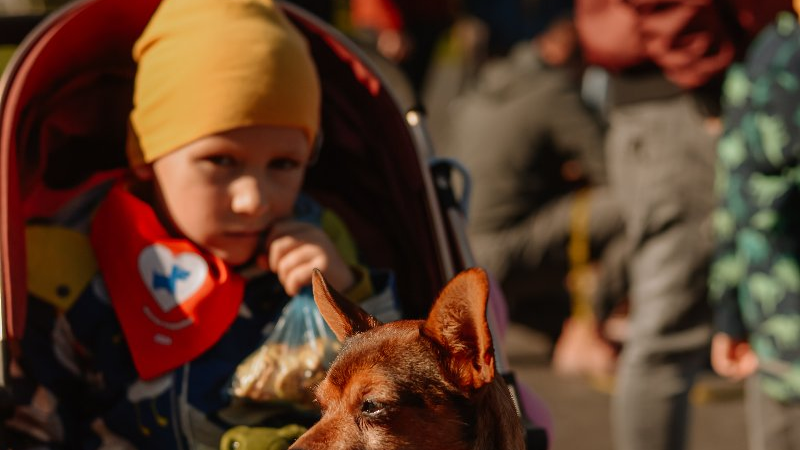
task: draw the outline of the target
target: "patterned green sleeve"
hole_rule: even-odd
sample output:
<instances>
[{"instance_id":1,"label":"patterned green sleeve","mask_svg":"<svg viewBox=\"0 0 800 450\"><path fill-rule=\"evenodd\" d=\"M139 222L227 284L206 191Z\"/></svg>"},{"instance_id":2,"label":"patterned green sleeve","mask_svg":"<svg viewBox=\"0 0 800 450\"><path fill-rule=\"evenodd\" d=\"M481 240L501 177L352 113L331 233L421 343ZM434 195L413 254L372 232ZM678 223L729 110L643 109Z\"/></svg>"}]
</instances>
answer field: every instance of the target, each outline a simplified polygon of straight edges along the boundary
<instances>
[{"instance_id":1,"label":"patterned green sleeve","mask_svg":"<svg viewBox=\"0 0 800 450\"><path fill-rule=\"evenodd\" d=\"M745 338L746 332L742 320L738 301L739 283L743 276L744 268L741 260L737 252L734 238L737 228L734 218L727 200L728 196L723 194L719 205L714 214L714 225L716 240L716 248L709 275L709 296L714 313L714 323L717 330L738 338Z\"/></svg>"},{"instance_id":2,"label":"patterned green sleeve","mask_svg":"<svg viewBox=\"0 0 800 450\"><path fill-rule=\"evenodd\" d=\"M776 306L793 286L794 272L789 270L797 260L797 254L786 254L796 249L797 209L794 203L800 182L800 81L796 68L800 65L800 43L797 17L792 14L784 14L754 41L745 63L732 65L725 79L723 101L724 132L718 143L715 189L718 202L714 217L716 246L709 279L709 292L717 329L737 337L746 337L745 323L755 326L767 315L776 314Z\"/></svg>"},{"instance_id":3,"label":"patterned green sleeve","mask_svg":"<svg viewBox=\"0 0 800 450\"><path fill-rule=\"evenodd\" d=\"M717 206L712 217L715 240L715 249L709 276L709 297L714 313L714 324L717 330L738 338L743 338L746 334L739 308L739 284L745 275L745 266L737 249L737 237L743 228L749 208L742 193L745 183L742 171L748 157L746 140L740 128L742 108L746 105L749 80L742 66L734 65L729 71L725 82L724 111L725 130L718 143L714 190L717 201Z\"/></svg>"},{"instance_id":4,"label":"patterned green sleeve","mask_svg":"<svg viewBox=\"0 0 800 450\"><path fill-rule=\"evenodd\" d=\"M736 66L728 72L724 88L724 102L729 111L728 116L734 124L736 133L740 134L749 155L748 164L753 171L764 173L796 166L800 157L800 102L800 78L795 70L800 56L800 41L796 38L798 23L795 14L786 12L778 16L772 33L762 33L752 45L746 66Z\"/></svg>"}]
</instances>

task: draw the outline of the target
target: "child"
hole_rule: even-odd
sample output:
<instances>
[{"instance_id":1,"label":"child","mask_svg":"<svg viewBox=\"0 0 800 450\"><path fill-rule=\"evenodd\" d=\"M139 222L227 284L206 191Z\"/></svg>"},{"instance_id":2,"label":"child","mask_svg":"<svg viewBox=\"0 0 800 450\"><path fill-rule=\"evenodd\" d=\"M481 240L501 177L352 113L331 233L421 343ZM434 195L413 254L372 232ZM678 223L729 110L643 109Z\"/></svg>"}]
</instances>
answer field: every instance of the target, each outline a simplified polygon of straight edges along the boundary
<instances>
[{"instance_id":1,"label":"child","mask_svg":"<svg viewBox=\"0 0 800 450\"><path fill-rule=\"evenodd\" d=\"M711 272L710 289L717 331L712 340L711 363L717 373L734 379L748 378L746 386L746 407L749 450L781 450L800 449L800 187L800 123L798 119L800 100L800 26L795 15L784 12L773 25L762 32L749 50L746 63L732 67L726 78L724 111L725 133L719 144L716 185L720 203L714 221L717 238L717 249Z\"/></svg>"},{"instance_id":2,"label":"child","mask_svg":"<svg viewBox=\"0 0 800 450\"><path fill-rule=\"evenodd\" d=\"M306 168L314 156L320 117L320 85L306 42L270 0L164 0L133 49L137 67L128 154L133 175L80 200L83 219L29 226L27 231L30 271L28 320L19 360L14 362L18 407L6 427L14 432L12 448L93 448L148 449L219 448L221 441L231 445L227 431L265 441L264 433L248 433L234 426L277 427L289 424L309 425L317 416L305 409L262 405L235 389L237 370L260 346L288 300L309 284L312 268L320 268L333 286L368 308L382 308L396 317L387 281L357 264L354 247L341 221L300 192ZM59 276L71 282L51 293L40 280ZM286 439L286 428L268 439Z\"/></svg>"}]
</instances>

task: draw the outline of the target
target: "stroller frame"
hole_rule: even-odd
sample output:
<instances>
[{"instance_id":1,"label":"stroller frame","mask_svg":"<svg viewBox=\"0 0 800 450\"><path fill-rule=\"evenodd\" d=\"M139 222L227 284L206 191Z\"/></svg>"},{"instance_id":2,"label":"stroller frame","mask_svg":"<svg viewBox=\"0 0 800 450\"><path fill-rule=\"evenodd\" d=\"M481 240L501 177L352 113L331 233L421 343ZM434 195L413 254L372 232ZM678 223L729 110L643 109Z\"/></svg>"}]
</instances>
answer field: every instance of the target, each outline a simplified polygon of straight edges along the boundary
<instances>
[{"instance_id":1,"label":"stroller frame","mask_svg":"<svg viewBox=\"0 0 800 450\"><path fill-rule=\"evenodd\" d=\"M308 39L317 64L323 68L323 131L328 141L323 146L319 167L309 169L307 189L321 194L321 200L342 214L363 250L369 250L374 243L380 250L367 255L367 263L404 267L398 274L399 297L413 302L402 304L408 317L423 317L440 287L461 270L475 265L466 236L464 210L454 194L451 183L452 163L435 157L422 108L403 108L403 103L368 54L336 29L294 5L281 3L282 8ZM36 163L45 165L50 155L40 148L40 129L48 112L48 97L56 94L83 70L98 68L93 59L101 58L101 65L132 72L129 49L133 39L144 26L160 0L77 0L46 17L23 41L0 79L0 252L0 350L3 364L0 373L0 387L6 386L9 353L23 332L26 291L24 228L33 201L29 195L31 185L43 184L48 175ZM385 186L367 183L344 193L337 184L336 171L355 161L376 164L383 169L401 171L401 180L379 180ZM487 312L491 331L495 339L497 368L510 382L513 397L517 400L517 386L509 369L502 346L500 310L491 306ZM364 122L343 123L335 117L342 111L353 113L347 106L355 101L364 108L380 109L382 124L379 130L364 129ZM92 37L119 34L120 22L126 36L100 43L102 51L76 52L74 48L91 41L91 37L74 35L85 26L94 26ZM337 164L330 155L340 159L347 136L339 131L343 128L369 135L367 147L347 156ZM545 431L530 423L524 413L524 401L516 403L528 430L528 449L547 449L547 437ZM353 207L326 193L339 188L339 196L377 186L386 188L389 194L367 189L370 198ZM384 221L369 222L348 212L370 202L378 202ZM328 83L336 74L358 82L339 93L341 86ZM395 222L390 237L379 238L374 229ZM503 303L502 295L495 283L490 304ZM106 145L120 144L120 134L125 131L120 126ZM405 237L414 227L428 229L427 235ZM110 166L124 164L124 159L112 158L101 162ZM386 248L397 254L388 258L378 254ZM405 149L405 154L393 155L391 150ZM392 199L407 205L385 205ZM382 139L393 141L378 146ZM368 236L365 242L361 241L362 232ZM42 154L29 155L31 149Z\"/></svg>"}]
</instances>

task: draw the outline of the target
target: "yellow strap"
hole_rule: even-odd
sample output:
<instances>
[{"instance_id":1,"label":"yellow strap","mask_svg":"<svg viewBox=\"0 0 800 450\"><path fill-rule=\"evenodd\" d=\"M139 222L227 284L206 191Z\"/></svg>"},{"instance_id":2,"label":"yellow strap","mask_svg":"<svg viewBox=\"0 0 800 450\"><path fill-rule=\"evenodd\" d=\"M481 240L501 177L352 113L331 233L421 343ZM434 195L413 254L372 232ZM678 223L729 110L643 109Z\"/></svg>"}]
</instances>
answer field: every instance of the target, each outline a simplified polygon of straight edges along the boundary
<instances>
[{"instance_id":1,"label":"yellow strap","mask_svg":"<svg viewBox=\"0 0 800 450\"><path fill-rule=\"evenodd\" d=\"M567 285L570 294L572 310L571 316L575 318L590 318L594 316L591 302L591 285L589 278L592 272L589 264L590 256L590 238L589 234L590 214L590 193L588 189L582 189L575 194L570 216L570 233L568 245L569 272Z\"/></svg>"},{"instance_id":2,"label":"yellow strap","mask_svg":"<svg viewBox=\"0 0 800 450\"><path fill-rule=\"evenodd\" d=\"M344 293L346 297L354 302L359 303L372 296L374 292L370 276L369 271L366 267L360 265L350 266L354 273L356 280L353 286Z\"/></svg>"},{"instance_id":3,"label":"yellow strap","mask_svg":"<svg viewBox=\"0 0 800 450\"><path fill-rule=\"evenodd\" d=\"M324 209L320 219L322 228L331 240L347 264L354 265L358 264L357 249L353 238L346 226L340 217L330 209Z\"/></svg>"},{"instance_id":4,"label":"yellow strap","mask_svg":"<svg viewBox=\"0 0 800 450\"><path fill-rule=\"evenodd\" d=\"M97 272L97 266L88 237L74 230L55 226L37 225L29 225L26 229L26 235L28 286L30 293L63 311L68 310L86 288Z\"/></svg>"},{"instance_id":5,"label":"yellow strap","mask_svg":"<svg viewBox=\"0 0 800 450\"><path fill-rule=\"evenodd\" d=\"M356 278L354 285L348 291L343 293L346 297L353 301L358 303L372 296L374 291L369 274L369 270L359 264L355 242L343 221L332 210L324 209L321 219L322 228L331 239L342 257L348 265L350 265Z\"/></svg>"}]
</instances>

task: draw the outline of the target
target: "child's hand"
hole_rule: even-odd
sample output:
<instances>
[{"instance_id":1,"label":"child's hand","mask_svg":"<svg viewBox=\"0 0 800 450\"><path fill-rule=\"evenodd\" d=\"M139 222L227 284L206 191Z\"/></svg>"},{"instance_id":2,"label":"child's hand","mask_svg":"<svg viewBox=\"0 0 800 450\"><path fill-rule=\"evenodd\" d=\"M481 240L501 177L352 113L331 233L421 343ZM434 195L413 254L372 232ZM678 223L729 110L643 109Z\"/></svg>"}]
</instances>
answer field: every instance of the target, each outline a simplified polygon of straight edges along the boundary
<instances>
[{"instance_id":1,"label":"child's hand","mask_svg":"<svg viewBox=\"0 0 800 450\"><path fill-rule=\"evenodd\" d=\"M267 254L258 259L258 263L266 269L277 274L278 278L288 295L296 295L303 287L311 284L312 269L316 268L320 269L328 281L338 292L345 292L355 284L355 277L350 267L342 258L332 242L321 228L308 223L291 220L286 220L274 224L267 238Z\"/></svg>"},{"instance_id":2,"label":"child's hand","mask_svg":"<svg viewBox=\"0 0 800 450\"><path fill-rule=\"evenodd\" d=\"M751 348L747 341L734 339L730 336L724 333L716 333L712 339L711 354L711 364L714 370L720 375L735 380L739 380L745 378L755 372L758 366L758 361L757 357Z\"/></svg>"}]
</instances>

